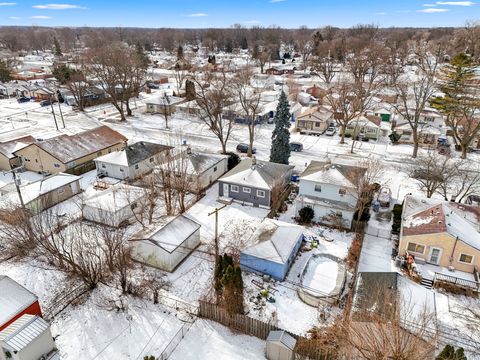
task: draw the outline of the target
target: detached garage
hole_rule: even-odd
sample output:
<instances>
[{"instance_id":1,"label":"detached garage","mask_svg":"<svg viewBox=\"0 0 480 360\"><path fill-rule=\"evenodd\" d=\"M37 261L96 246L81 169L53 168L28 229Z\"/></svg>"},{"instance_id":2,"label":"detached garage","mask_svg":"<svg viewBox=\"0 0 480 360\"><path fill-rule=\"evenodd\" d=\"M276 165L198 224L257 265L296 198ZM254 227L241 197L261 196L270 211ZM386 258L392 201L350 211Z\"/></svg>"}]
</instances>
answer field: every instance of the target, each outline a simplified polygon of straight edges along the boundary
<instances>
[{"instance_id":1,"label":"detached garage","mask_svg":"<svg viewBox=\"0 0 480 360\"><path fill-rule=\"evenodd\" d=\"M200 243L200 224L183 215L180 215L160 229L144 237L130 240L132 247L132 258L139 262L165 271L172 272Z\"/></svg>"},{"instance_id":2,"label":"detached garage","mask_svg":"<svg viewBox=\"0 0 480 360\"><path fill-rule=\"evenodd\" d=\"M243 270L269 275L274 279L282 281L285 277L303 241L303 228L297 225L265 218L250 240L253 245L240 252L240 264Z\"/></svg>"}]
</instances>

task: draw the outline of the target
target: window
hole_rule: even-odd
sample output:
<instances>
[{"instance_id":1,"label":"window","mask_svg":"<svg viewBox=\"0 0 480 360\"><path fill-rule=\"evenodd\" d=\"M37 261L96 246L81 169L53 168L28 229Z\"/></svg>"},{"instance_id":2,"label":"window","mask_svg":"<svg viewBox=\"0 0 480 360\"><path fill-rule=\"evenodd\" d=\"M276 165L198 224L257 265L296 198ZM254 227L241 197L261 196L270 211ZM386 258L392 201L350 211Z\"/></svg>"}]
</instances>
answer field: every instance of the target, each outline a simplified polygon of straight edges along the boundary
<instances>
[{"instance_id":1,"label":"window","mask_svg":"<svg viewBox=\"0 0 480 360\"><path fill-rule=\"evenodd\" d=\"M56 163L54 163L54 167L56 168L60 168L60 164Z\"/></svg>"},{"instance_id":2,"label":"window","mask_svg":"<svg viewBox=\"0 0 480 360\"><path fill-rule=\"evenodd\" d=\"M233 192L237 192L238 194L239 190L239 186L235 185L231 185L231 191Z\"/></svg>"},{"instance_id":3,"label":"window","mask_svg":"<svg viewBox=\"0 0 480 360\"><path fill-rule=\"evenodd\" d=\"M321 125L321 123L320 122L316 122L315 125L315 127L320 127Z\"/></svg>"},{"instance_id":4,"label":"window","mask_svg":"<svg viewBox=\"0 0 480 360\"><path fill-rule=\"evenodd\" d=\"M261 198L264 198L265 196L265 191L263 190L257 190L257 196Z\"/></svg>"},{"instance_id":5,"label":"window","mask_svg":"<svg viewBox=\"0 0 480 360\"><path fill-rule=\"evenodd\" d=\"M315 190L317 192L321 192L321 185L315 185L314 191Z\"/></svg>"},{"instance_id":6,"label":"window","mask_svg":"<svg viewBox=\"0 0 480 360\"><path fill-rule=\"evenodd\" d=\"M136 171L138 168L139 170L139 165L137 163L135 166Z\"/></svg>"},{"instance_id":7,"label":"window","mask_svg":"<svg viewBox=\"0 0 480 360\"><path fill-rule=\"evenodd\" d=\"M335 215L337 216L335 217L342 218L343 217L343 213L340 211L336 211Z\"/></svg>"},{"instance_id":8,"label":"window","mask_svg":"<svg viewBox=\"0 0 480 360\"><path fill-rule=\"evenodd\" d=\"M424 254L425 250L425 246L420 244L412 243L408 243L407 250L411 252L414 252L420 254Z\"/></svg>"},{"instance_id":9,"label":"window","mask_svg":"<svg viewBox=\"0 0 480 360\"><path fill-rule=\"evenodd\" d=\"M154 162L154 158L153 157L149 159L150 164L151 163Z\"/></svg>"},{"instance_id":10,"label":"window","mask_svg":"<svg viewBox=\"0 0 480 360\"><path fill-rule=\"evenodd\" d=\"M217 170L217 166L215 166L213 170L215 173Z\"/></svg>"},{"instance_id":11,"label":"window","mask_svg":"<svg viewBox=\"0 0 480 360\"><path fill-rule=\"evenodd\" d=\"M460 262L468 264L472 264L473 262L474 256L466 254L461 253L459 258L459 262Z\"/></svg>"},{"instance_id":12,"label":"window","mask_svg":"<svg viewBox=\"0 0 480 360\"><path fill-rule=\"evenodd\" d=\"M58 194L63 194L65 191L65 189L59 189L58 192Z\"/></svg>"},{"instance_id":13,"label":"window","mask_svg":"<svg viewBox=\"0 0 480 360\"><path fill-rule=\"evenodd\" d=\"M339 194L342 195L342 196L346 194L346 189L344 188L340 188L339 190Z\"/></svg>"},{"instance_id":14,"label":"window","mask_svg":"<svg viewBox=\"0 0 480 360\"><path fill-rule=\"evenodd\" d=\"M251 193L251 189L247 187L243 187L242 189L243 193Z\"/></svg>"},{"instance_id":15,"label":"window","mask_svg":"<svg viewBox=\"0 0 480 360\"><path fill-rule=\"evenodd\" d=\"M429 122L434 122L435 120L435 118L433 117L426 117L425 120Z\"/></svg>"},{"instance_id":16,"label":"window","mask_svg":"<svg viewBox=\"0 0 480 360\"><path fill-rule=\"evenodd\" d=\"M106 168L106 165L104 164L101 165L102 168Z\"/></svg>"},{"instance_id":17,"label":"window","mask_svg":"<svg viewBox=\"0 0 480 360\"><path fill-rule=\"evenodd\" d=\"M35 159L35 162L38 163L38 159Z\"/></svg>"},{"instance_id":18,"label":"window","mask_svg":"<svg viewBox=\"0 0 480 360\"><path fill-rule=\"evenodd\" d=\"M121 171L119 172L124 172L124 169L122 168L118 169Z\"/></svg>"}]
</instances>

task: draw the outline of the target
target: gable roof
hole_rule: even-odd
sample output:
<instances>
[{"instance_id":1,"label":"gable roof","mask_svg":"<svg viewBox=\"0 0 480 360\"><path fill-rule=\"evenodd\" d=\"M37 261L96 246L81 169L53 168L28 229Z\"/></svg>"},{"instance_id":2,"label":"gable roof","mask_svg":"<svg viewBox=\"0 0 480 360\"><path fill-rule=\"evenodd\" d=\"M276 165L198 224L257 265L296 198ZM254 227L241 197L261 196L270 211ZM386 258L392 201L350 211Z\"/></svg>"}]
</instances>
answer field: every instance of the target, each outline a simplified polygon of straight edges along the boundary
<instances>
[{"instance_id":1,"label":"gable roof","mask_svg":"<svg viewBox=\"0 0 480 360\"><path fill-rule=\"evenodd\" d=\"M9 159L11 159L15 157L14 152L35 142L35 138L31 136L26 136L20 138L0 143L0 153L2 154Z\"/></svg>"},{"instance_id":2,"label":"gable roof","mask_svg":"<svg viewBox=\"0 0 480 360\"><path fill-rule=\"evenodd\" d=\"M291 350L294 350L296 343L297 342L295 338L283 330L274 330L270 331L268 336L266 340L267 342L272 341L279 342L287 348Z\"/></svg>"},{"instance_id":3,"label":"gable roof","mask_svg":"<svg viewBox=\"0 0 480 360\"><path fill-rule=\"evenodd\" d=\"M270 261L282 264L286 263L297 243L299 238L303 236L303 228L297 225L265 218L252 236L251 243L256 243L242 251L242 253Z\"/></svg>"},{"instance_id":4,"label":"gable roof","mask_svg":"<svg viewBox=\"0 0 480 360\"><path fill-rule=\"evenodd\" d=\"M362 176L366 169L361 167L351 166L336 163L334 164L328 161L323 162L317 161L312 161L300 176L300 180L305 180L319 183L351 188L356 188L355 184L359 176Z\"/></svg>"},{"instance_id":5,"label":"gable roof","mask_svg":"<svg viewBox=\"0 0 480 360\"><path fill-rule=\"evenodd\" d=\"M221 181L241 185L249 186L271 190L274 186L277 180L283 178L294 166L258 160L254 163L252 159L247 157L242 160L236 167L232 169L219 179Z\"/></svg>"},{"instance_id":6,"label":"gable roof","mask_svg":"<svg viewBox=\"0 0 480 360\"><path fill-rule=\"evenodd\" d=\"M57 159L61 162L65 164L69 162L97 152L117 144L126 142L128 139L116 131L107 126L102 126L79 133L71 136L67 135L63 135L34 143L28 146L37 146Z\"/></svg>"},{"instance_id":7,"label":"gable roof","mask_svg":"<svg viewBox=\"0 0 480 360\"><path fill-rule=\"evenodd\" d=\"M473 206L432 199L420 199L408 195L405 199L402 226L402 236L408 236L447 233L474 248L480 251L480 235L479 231L480 221L480 208Z\"/></svg>"},{"instance_id":8,"label":"gable roof","mask_svg":"<svg viewBox=\"0 0 480 360\"><path fill-rule=\"evenodd\" d=\"M2 290L0 293L0 326L8 322L17 315L37 301L37 296L32 293L9 277L7 276L0 276L0 289Z\"/></svg>"},{"instance_id":9,"label":"gable roof","mask_svg":"<svg viewBox=\"0 0 480 360\"><path fill-rule=\"evenodd\" d=\"M160 229L155 232L144 239L134 239L130 241L147 241L162 248L169 253L171 253L181 246L181 244L202 226L197 222L182 214L172 220ZM188 252L194 249L182 249L181 252Z\"/></svg>"},{"instance_id":10,"label":"gable roof","mask_svg":"<svg viewBox=\"0 0 480 360\"><path fill-rule=\"evenodd\" d=\"M201 174L216 164L217 164L228 157L225 155L213 154L207 153L194 152L185 154L188 160L187 171L188 174L192 174L192 173L200 175Z\"/></svg>"},{"instance_id":11,"label":"gable roof","mask_svg":"<svg viewBox=\"0 0 480 360\"><path fill-rule=\"evenodd\" d=\"M94 160L99 161L107 163L119 165L128 166L134 165L142 161L160 153L174 148L173 147L161 144L154 143L141 141L127 146L124 149L107 154L99 157Z\"/></svg>"}]
</instances>

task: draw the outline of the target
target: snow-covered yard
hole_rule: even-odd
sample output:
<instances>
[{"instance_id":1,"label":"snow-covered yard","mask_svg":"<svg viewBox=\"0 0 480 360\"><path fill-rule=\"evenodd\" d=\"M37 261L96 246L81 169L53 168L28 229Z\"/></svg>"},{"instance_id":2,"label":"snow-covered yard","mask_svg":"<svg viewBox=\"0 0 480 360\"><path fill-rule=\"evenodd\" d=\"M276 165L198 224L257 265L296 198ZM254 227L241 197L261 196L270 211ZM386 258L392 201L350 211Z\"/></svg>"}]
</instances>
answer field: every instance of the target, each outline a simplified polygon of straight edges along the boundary
<instances>
[{"instance_id":1,"label":"snow-covered yard","mask_svg":"<svg viewBox=\"0 0 480 360\"><path fill-rule=\"evenodd\" d=\"M177 347L170 357L171 360L192 360L196 359L209 360L217 360L221 359L236 360L257 360L265 359L265 342L255 337L234 333L229 329L215 322L202 319L198 319Z\"/></svg>"}]
</instances>

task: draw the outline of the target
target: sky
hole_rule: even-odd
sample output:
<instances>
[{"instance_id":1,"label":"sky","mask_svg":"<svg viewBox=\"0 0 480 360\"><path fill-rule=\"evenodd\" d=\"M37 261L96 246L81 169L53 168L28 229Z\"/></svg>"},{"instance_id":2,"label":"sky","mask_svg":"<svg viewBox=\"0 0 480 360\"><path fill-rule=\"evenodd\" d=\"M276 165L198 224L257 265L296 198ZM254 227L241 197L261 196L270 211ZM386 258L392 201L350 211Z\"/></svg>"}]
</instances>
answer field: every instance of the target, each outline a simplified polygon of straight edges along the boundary
<instances>
[{"instance_id":1,"label":"sky","mask_svg":"<svg viewBox=\"0 0 480 360\"><path fill-rule=\"evenodd\" d=\"M130 1L112 0L71 0L64 2L58 0L54 3L38 1L8 0L0 0L0 25L78 26L135 27L155 28L164 27L187 28L229 27L234 24L240 24L246 27L275 25L286 28L296 28L304 25L313 28L329 25L341 27L348 27L359 24L373 24L383 27L411 27L462 26L467 21L480 20L480 0L472 1L460 1L378 0L134 0Z\"/></svg>"}]
</instances>

